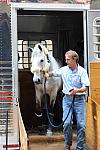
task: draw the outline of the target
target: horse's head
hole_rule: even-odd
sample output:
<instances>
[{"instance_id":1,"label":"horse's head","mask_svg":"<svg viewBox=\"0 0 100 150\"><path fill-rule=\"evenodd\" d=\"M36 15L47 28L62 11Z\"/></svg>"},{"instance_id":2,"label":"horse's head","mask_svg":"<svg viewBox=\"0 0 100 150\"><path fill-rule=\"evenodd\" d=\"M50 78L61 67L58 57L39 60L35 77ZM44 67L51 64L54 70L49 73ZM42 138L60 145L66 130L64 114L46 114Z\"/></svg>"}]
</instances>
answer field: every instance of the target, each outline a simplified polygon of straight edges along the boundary
<instances>
[{"instance_id":1,"label":"horse's head","mask_svg":"<svg viewBox=\"0 0 100 150\"><path fill-rule=\"evenodd\" d=\"M31 71L34 75L33 77L33 81L37 83L42 83L43 77L43 72L45 72L49 71L50 63L49 57L48 55L48 51L46 47L39 43L37 44L36 44L34 48L30 48L32 52L31 57L31 65L32 63L31 67Z\"/></svg>"}]
</instances>

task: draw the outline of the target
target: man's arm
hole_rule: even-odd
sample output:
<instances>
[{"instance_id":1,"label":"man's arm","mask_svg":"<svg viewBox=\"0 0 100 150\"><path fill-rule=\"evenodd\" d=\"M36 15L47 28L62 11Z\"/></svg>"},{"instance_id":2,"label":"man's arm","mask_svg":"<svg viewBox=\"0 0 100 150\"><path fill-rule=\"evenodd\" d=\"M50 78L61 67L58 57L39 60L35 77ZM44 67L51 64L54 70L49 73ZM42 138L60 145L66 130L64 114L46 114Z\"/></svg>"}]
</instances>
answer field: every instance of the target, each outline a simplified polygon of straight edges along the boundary
<instances>
[{"instance_id":1,"label":"man's arm","mask_svg":"<svg viewBox=\"0 0 100 150\"><path fill-rule=\"evenodd\" d=\"M78 93L83 93L87 91L87 87L82 87L78 89L73 89L70 93L70 95L74 95Z\"/></svg>"}]
</instances>

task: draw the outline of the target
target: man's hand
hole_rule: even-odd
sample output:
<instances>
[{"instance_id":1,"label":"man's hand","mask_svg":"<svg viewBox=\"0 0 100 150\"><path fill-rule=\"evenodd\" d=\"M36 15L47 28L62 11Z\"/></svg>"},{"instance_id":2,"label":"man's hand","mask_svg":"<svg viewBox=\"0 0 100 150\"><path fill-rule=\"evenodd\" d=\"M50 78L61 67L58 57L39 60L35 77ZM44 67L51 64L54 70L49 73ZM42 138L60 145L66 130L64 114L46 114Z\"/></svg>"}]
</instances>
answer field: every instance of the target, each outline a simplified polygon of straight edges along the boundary
<instances>
[{"instance_id":1,"label":"man's hand","mask_svg":"<svg viewBox=\"0 0 100 150\"><path fill-rule=\"evenodd\" d=\"M78 89L73 89L69 91L70 93L70 95L75 95L78 91Z\"/></svg>"},{"instance_id":2,"label":"man's hand","mask_svg":"<svg viewBox=\"0 0 100 150\"><path fill-rule=\"evenodd\" d=\"M49 77L49 73L45 73L44 75L45 79L48 79Z\"/></svg>"}]
</instances>

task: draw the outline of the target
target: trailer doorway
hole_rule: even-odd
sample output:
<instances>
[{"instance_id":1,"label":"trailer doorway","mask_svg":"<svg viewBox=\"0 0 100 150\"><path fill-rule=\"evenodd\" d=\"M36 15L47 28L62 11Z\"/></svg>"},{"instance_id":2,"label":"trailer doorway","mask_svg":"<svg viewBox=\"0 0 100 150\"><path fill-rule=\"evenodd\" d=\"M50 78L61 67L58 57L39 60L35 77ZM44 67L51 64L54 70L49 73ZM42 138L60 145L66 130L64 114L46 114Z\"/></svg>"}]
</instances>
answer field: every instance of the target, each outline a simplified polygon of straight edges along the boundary
<instances>
[{"instance_id":1,"label":"trailer doorway","mask_svg":"<svg viewBox=\"0 0 100 150\"><path fill-rule=\"evenodd\" d=\"M17 20L18 20L17 26L18 28L18 40L31 41L41 41L52 40L53 52L54 57L55 57L61 60L64 65L65 63L64 53L70 49L77 49L77 51L77 52L82 54L82 56L84 51L84 47L83 24L83 12L81 11L34 11L18 10ZM78 49L82 49L81 52Z\"/></svg>"},{"instance_id":2,"label":"trailer doorway","mask_svg":"<svg viewBox=\"0 0 100 150\"><path fill-rule=\"evenodd\" d=\"M31 9L25 8L24 10L25 5L21 9L19 4L12 12L12 22L13 26L17 24L16 29L17 30L13 29L13 48L15 52L14 54L17 58L19 53L20 53L20 58L19 62L15 59L14 65L16 66L16 74L18 74L19 79L15 79L19 84L17 89L16 90L16 96L18 96L19 95L21 111L26 129L31 128L35 123L35 125L39 124L39 120L36 121L33 116L35 108L35 100L34 102L35 96L34 85L32 81L32 75L30 71L30 54L28 50L28 46L34 46L34 44L41 41L47 46L51 43L51 47L53 47L49 50L52 51L53 56L60 60L64 66L65 64L65 60L64 56L65 52L69 50L70 49L75 49L82 59L83 60L79 62L83 65L87 63L86 48L86 28L85 24L86 18L86 6L83 10L82 8L78 10L67 10L67 8L63 10L64 9L59 10L55 8L55 10L39 9ZM55 111L57 113L54 121L58 123L61 122L62 115L62 113L60 117L61 108L60 107L58 112L59 102ZM18 47L22 47L19 49L15 48L15 45ZM61 97L59 95L58 98L60 102ZM17 46L15 42L19 43ZM17 36L15 38L15 35L19 35ZM22 44L20 45L20 41ZM26 46L26 51L25 49ZM19 68L17 67L20 66Z\"/></svg>"}]
</instances>

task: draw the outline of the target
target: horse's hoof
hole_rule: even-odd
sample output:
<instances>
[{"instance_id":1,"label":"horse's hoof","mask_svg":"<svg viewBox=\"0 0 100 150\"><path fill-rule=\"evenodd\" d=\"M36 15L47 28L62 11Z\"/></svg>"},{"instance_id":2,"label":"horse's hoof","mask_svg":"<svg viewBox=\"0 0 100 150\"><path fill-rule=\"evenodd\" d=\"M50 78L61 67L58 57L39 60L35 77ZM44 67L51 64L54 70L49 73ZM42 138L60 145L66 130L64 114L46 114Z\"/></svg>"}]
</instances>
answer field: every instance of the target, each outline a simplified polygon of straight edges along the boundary
<instances>
[{"instance_id":1,"label":"horse's hoof","mask_svg":"<svg viewBox=\"0 0 100 150\"><path fill-rule=\"evenodd\" d=\"M51 130L47 129L47 136L52 136L53 134Z\"/></svg>"},{"instance_id":2,"label":"horse's hoof","mask_svg":"<svg viewBox=\"0 0 100 150\"><path fill-rule=\"evenodd\" d=\"M38 117L42 117L42 113L38 114L36 113L34 114Z\"/></svg>"}]
</instances>

